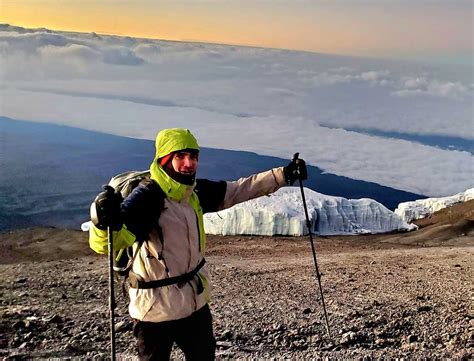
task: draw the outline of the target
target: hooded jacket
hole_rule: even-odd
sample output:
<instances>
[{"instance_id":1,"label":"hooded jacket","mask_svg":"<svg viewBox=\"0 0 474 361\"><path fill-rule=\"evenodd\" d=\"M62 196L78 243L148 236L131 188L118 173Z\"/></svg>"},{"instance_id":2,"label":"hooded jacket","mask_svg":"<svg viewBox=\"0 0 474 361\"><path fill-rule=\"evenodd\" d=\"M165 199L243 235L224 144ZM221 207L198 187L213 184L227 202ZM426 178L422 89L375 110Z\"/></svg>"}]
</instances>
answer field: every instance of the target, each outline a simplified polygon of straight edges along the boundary
<instances>
[{"instance_id":1,"label":"hooded jacket","mask_svg":"<svg viewBox=\"0 0 474 361\"><path fill-rule=\"evenodd\" d=\"M146 232L145 241L139 249L132 268L133 273L144 282L179 276L193 271L204 257L206 238L203 223L203 214L207 212L215 212L254 198L274 192L286 183L282 167L274 169L231 182L217 182L199 179L192 185L185 185L177 182L170 177L159 164L158 159L171 153L185 149L199 149L197 141L188 129L166 129L159 133L156 140L156 154L150 169L152 180L158 184L166 196L163 209L151 222ZM129 288L130 299L129 310L131 317L143 321L157 322L181 319L189 316L209 302L211 289L208 274L204 266L191 281L152 289L143 289ZM146 215L135 214L141 209L140 204L145 203L150 195L138 186L123 202L122 207L136 219L147 219ZM128 226L125 218L124 227L119 231L114 233L114 249L125 248L133 244L135 253L137 250L136 235L131 230L138 234L136 223ZM89 239L91 248L98 253L107 253L107 233L92 226ZM159 234L160 227L162 232L162 239ZM159 227L152 226L158 222Z\"/></svg>"}]
</instances>

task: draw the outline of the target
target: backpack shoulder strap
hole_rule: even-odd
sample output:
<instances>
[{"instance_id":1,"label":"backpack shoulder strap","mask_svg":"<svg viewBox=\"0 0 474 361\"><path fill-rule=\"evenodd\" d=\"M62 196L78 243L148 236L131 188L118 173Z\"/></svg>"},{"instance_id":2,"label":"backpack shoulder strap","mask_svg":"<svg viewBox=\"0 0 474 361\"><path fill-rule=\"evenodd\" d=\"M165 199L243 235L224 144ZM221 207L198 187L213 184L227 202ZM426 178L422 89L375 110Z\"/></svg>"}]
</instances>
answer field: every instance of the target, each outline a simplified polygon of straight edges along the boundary
<instances>
[{"instance_id":1,"label":"backpack shoulder strap","mask_svg":"<svg viewBox=\"0 0 474 361\"><path fill-rule=\"evenodd\" d=\"M156 227L157 221L164 207L164 200L165 196L158 184L151 180L149 181L141 182L130 194L123 202L121 208L121 213L124 223L129 231L134 234L137 239L138 240L147 238L150 231L155 227Z\"/></svg>"},{"instance_id":2,"label":"backpack shoulder strap","mask_svg":"<svg viewBox=\"0 0 474 361\"><path fill-rule=\"evenodd\" d=\"M161 213L164 208L164 203L165 195L157 183L150 179L145 179L140 181L130 194L122 204L122 216L126 225L128 230L135 235L138 246L134 252L133 245L127 248L117 262L116 272L124 276L128 274L137 255L142 245L148 238L148 234L153 228L157 229L161 243L163 240L163 234L158 222Z\"/></svg>"},{"instance_id":3,"label":"backpack shoulder strap","mask_svg":"<svg viewBox=\"0 0 474 361\"><path fill-rule=\"evenodd\" d=\"M148 189L154 202L156 202L156 208L159 213L154 213L156 218L158 220L164 208L164 200L166 196L160 186L154 181L150 179L146 179L140 183L140 184ZM162 244L162 250L164 246L164 241L163 232L161 227L157 220L153 228L157 230L160 241ZM162 261L163 257L162 254L158 254L158 259ZM143 243L143 241L140 242Z\"/></svg>"}]
</instances>

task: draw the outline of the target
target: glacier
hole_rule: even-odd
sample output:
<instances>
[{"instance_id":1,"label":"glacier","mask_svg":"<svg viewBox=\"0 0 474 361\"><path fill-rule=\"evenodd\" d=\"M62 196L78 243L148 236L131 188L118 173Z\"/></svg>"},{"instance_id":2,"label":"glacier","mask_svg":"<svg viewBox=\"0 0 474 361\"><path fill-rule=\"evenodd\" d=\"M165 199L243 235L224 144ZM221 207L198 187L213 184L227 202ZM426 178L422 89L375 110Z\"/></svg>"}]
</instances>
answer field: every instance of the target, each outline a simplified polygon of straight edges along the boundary
<instances>
[{"instance_id":1,"label":"glacier","mask_svg":"<svg viewBox=\"0 0 474 361\"><path fill-rule=\"evenodd\" d=\"M430 198L400 203L395 211L395 213L401 217L405 222L411 222L411 221L424 218L439 210L452 206L458 203L465 202L474 199L474 188L470 188L463 192L458 193L452 196L436 198Z\"/></svg>"},{"instance_id":2,"label":"glacier","mask_svg":"<svg viewBox=\"0 0 474 361\"><path fill-rule=\"evenodd\" d=\"M282 235L299 236L308 234L300 188L296 187L285 187L272 194L242 203L225 210L204 215L204 226L206 233L218 235ZM342 235L372 233L382 233L394 231L409 231L417 229L417 226L406 222L401 217L374 200L365 198L359 199L347 199L340 197L324 195L307 188L304 189L312 233L320 235Z\"/></svg>"}]
</instances>

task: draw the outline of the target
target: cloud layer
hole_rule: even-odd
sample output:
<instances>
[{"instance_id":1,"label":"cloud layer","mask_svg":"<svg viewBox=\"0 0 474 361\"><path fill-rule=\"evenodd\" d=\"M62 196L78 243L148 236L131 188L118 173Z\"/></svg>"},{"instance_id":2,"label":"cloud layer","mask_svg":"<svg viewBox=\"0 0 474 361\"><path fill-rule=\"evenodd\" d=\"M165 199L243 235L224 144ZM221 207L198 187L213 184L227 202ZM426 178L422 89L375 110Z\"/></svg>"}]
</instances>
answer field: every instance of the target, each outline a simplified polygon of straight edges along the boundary
<instances>
[{"instance_id":1,"label":"cloud layer","mask_svg":"<svg viewBox=\"0 0 474 361\"><path fill-rule=\"evenodd\" d=\"M58 123L127 136L152 139L160 128L172 126L187 126L198 135L203 146L253 151L287 158L299 150L310 163L337 174L375 182L401 189L436 196L448 195L472 187L474 157L468 152L444 150L404 140L372 136L352 131L357 128L407 134L444 136L474 140L473 105L474 86L470 69L433 68L424 65L268 49L148 40L86 34L55 32L0 26L1 92L0 114L13 118Z\"/></svg>"}]
</instances>

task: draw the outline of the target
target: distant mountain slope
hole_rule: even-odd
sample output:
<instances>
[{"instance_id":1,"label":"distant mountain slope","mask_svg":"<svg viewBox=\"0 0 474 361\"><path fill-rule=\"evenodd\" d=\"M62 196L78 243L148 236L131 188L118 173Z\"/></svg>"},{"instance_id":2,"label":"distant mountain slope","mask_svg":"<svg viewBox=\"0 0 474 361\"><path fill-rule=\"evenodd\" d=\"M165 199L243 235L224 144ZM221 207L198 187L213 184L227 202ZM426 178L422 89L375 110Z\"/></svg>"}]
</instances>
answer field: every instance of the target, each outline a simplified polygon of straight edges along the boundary
<instances>
[{"instance_id":1,"label":"distant mountain slope","mask_svg":"<svg viewBox=\"0 0 474 361\"><path fill-rule=\"evenodd\" d=\"M0 230L38 226L51 226L73 228L78 228L81 222L87 220L89 204L100 189L114 174L133 169L147 169L155 151L153 141L127 138L104 134L63 126L14 120L0 116ZM335 195L351 199L364 198L373 198L392 210L401 202L423 198L424 196L394 189L376 184L325 173L317 167L309 166L309 179L304 185L326 195ZM231 180L273 167L286 165L289 160L273 157L261 156L254 153L204 148L201 153L198 176L203 178Z\"/></svg>"},{"instance_id":2,"label":"distant mountain slope","mask_svg":"<svg viewBox=\"0 0 474 361\"><path fill-rule=\"evenodd\" d=\"M407 222L412 222L413 220L425 218L442 209L450 207L458 203L462 203L474 199L474 188L470 188L463 192L458 193L452 196L436 198L428 198L420 200L406 202L400 203L394 212Z\"/></svg>"},{"instance_id":3,"label":"distant mountain slope","mask_svg":"<svg viewBox=\"0 0 474 361\"><path fill-rule=\"evenodd\" d=\"M468 201L456 204L440 210L432 214L428 217L414 221L418 226L422 229L435 225L439 226L448 225L450 226L461 225L460 232L474 232L474 199ZM470 224L470 228L463 229L461 224Z\"/></svg>"},{"instance_id":4,"label":"distant mountain slope","mask_svg":"<svg viewBox=\"0 0 474 361\"><path fill-rule=\"evenodd\" d=\"M412 232L402 235L397 235L386 238L383 242L413 245L435 246L440 245L474 245L474 200L470 200L466 202L456 204L447 208L442 209L432 214L429 217L413 221L419 228L416 232Z\"/></svg>"}]
</instances>

